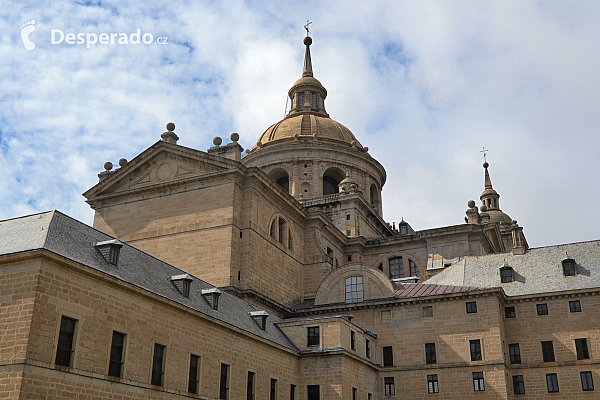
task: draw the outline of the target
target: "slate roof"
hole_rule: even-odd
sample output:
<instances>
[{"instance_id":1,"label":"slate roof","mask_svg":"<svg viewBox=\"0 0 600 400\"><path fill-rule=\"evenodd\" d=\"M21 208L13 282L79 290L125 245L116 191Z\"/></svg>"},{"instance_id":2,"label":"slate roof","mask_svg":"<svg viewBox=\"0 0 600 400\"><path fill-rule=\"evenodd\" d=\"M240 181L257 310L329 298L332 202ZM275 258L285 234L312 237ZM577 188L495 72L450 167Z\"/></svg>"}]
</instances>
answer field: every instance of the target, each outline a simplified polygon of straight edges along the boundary
<instances>
[{"instance_id":1,"label":"slate roof","mask_svg":"<svg viewBox=\"0 0 600 400\"><path fill-rule=\"evenodd\" d=\"M462 286L446 285L415 283L401 283L393 282L394 289L396 298L411 298L440 295L444 294L457 293L479 290L480 288L472 286Z\"/></svg>"},{"instance_id":2,"label":"slate roof","mask_svg":"<svg viewBox=\"0 0 600 400\"><path fill-rule=\"evenodd\" d=\"M202 296L200 290L215 287L191 275L192 280L189 298L183 297L171 280L172 276L185 274L185 272L152 256L126 244L120 249L118 267L110 265L96 248L94 244L114 238L57 211L49 211L42 213L0 221L0 255L16 253L40 249L44 249L93 269L99 271L163 297L245 331L296 351L298 350L287 337L274 323L281 320L273 315L269 315L264 332L248 313L260 309L255 306L225 292L219 297L219 311L214 310Z\"/></svg>"},{"instance_id":3,"label":"slate roof","mask_svg":"<svg viewBox=\"0 0 600 400\"><path fill-rule=\"evenodd\" d=\"M476 286L481 288L502 287L507 296L529 295L583 289L600 288L600 241L583 242L536 248L530 249L525 255L515 255L511 253L493 254L475 257L467 257L453 264L443 271L423 283L426 284L435 284ZM575 260L577 272L574 276L563 276L562 260L566 258L566 253ZM500 269L506 260L506 265L513 268L514 281L509 283L501 283L500 276Z\"/></svg>"}]
</instances>

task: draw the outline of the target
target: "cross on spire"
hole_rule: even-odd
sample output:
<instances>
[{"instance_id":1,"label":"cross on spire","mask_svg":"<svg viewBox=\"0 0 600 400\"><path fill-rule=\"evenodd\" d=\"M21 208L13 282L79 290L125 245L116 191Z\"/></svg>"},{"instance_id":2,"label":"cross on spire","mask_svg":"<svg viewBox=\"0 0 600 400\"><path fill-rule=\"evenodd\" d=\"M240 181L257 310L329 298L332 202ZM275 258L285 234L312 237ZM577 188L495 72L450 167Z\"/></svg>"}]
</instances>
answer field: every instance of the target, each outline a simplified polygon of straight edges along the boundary
<instances>
[{"instance_id":1,"label":"cross on spire","mask_svg":"<svg viewBox=\"0 0 600 400\"><path fill-rule=\"evenodd\" d=\"M307 34L308 37L310 35L309 26L309 25L313 23L312 22L308 20L307 19L307 23L308 24L304 25L304 29L306 30Z\"/></svg>"},{"instance_id":2,"label":"cross on spire","mask_svg":"<svg viewBox=\"0 0 600 400\"><path fill-rule=\"evenodd\" d=\"M490 150L485 149L484 145L481 152L480 150L481 153L483 153L484 161L485 162L487 162L486 157L486 153Z\"/></svg>"}]
</instances>

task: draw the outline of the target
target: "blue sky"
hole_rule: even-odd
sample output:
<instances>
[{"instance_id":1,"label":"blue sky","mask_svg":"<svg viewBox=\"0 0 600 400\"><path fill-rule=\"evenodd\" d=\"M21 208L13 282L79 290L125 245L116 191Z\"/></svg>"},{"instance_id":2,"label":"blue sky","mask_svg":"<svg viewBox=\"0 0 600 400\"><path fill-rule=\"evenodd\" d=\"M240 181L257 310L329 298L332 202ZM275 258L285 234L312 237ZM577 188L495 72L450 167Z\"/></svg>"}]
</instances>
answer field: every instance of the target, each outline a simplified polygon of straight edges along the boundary
<instances>
[{"instance_id":1,"label":"blue sky","mask_svg":"<svg viewBox=\"0 0 600 400\"><path fill-rule=\"evenodd\" d=\"M250 148L263 131L284 116L287 91L302 71L304 23L311 19L313 70L328 91L327 109L331 117L347 126L388 171L388 179L383 191L384 218L391 222L404 218L417 230L462 223L468 199L478 200L483 188L482 147L489 149L490 174L503 210L522 225L531 247L599 238L600 214L594 205L600 197L600 181L595 164L600 146L600 3L596 1L563 2L527 1L383 1L372 4L366 2L156 1L75 1L29 2L2 0L0 15L0 219L56 208L91 225L93 213L80 194L96 183L104 162L131 159L160 138L167 122L174 121L180 144L206 151L215 135L225 138L238 131L243 148ZM169 44L81 44L51 44L52 29L74 34L149 33L156 39L167 36ZM27 51L21 38L21 26L33 20L35 28L28 37L36 47Z\"/></svg>"}]
</instances>

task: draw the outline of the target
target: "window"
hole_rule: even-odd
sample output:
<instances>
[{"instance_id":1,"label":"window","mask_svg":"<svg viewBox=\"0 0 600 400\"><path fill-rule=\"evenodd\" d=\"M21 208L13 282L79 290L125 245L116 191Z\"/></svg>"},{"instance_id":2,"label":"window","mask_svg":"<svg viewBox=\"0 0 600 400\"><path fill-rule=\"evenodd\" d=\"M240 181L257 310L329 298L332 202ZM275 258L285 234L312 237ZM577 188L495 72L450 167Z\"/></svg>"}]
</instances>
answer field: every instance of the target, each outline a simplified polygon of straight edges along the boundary
<instances>
[{"instance_id":1,"label":"window","mask_svg":"<svg viewBox=\"0 0 600 400\"><path fill-rule=\"evenodd\" d=\"M281 218L279 218L279 222L278 224L279 228L278 235L278 241L283 244L284 242L284 237L285 229L286 225L284 220Z\"/></svg>"},{"instance_id":2,"label":"window","mask_svg":"<svg viewBox=\"0 0 600 400\"><path fill-rule=\"evenodd\" d=\"M513 271L512 267L505 266L507 267L505 267L500 268L501 283L508 283L513 282Z\"/></svg>"},{"instance_id":3,"label":"window","mask_svg":"<svg viewBox=\"0 0 600 400\"><path fill-rule=\"evenodd\" d=\"M355 341L356 339L355 335L356 335L354 331L351 331L351 338L350 336L351 342L351 350L357 351L356 350L356 345Z\"/></svg>"},{"instance_id":4,"label":"window","mask_svg":"<svg viewBox=\"0 0 600 400\"><path fill-rule=\"evenodd\" d=\"M520 394L525 394L525 390L524 381L523 375L517 375L512 377L513 385L513 390L515 395Z\"/></svg>"},{"instance_id":5,"label":"window","mask_svg":"<svg viewBox=\"0 0 600 400\"><path fill-rule=\"evenodd\" d=\"M577 274L576 269L575 260L567 256L567 258L562 261L563 275L566 276L573 276Z\"/></svg>"},{"instance_id":6,"label":"window","mask_svg":"<svg viewBox=\"0 0 600 400\"><path fill-rule=\"evenodd\" d=\"M548 308L546 303L541 303L543 304L536 304L537 314L538 315L548 315Z\"/></svg>"},{"instance_id":7,"label":"window","mask_svg":"<svg viewBox=\"0 0 600 400\"><path fill-rule=\"evenodd\" d=\"M166 347L155 342L154 349L151 380L151 385L161 386L163 385L164 367L164 361L165 351Z\"/></svg>"},{"instance_id":8,"label":"window","mask_svg":"<svg viewBox=\"0 0 600 400\"><path fill-rule=\"evenodd\" d=\"M589 350L587 340L586 338L578 338L580 339L575 339L575 343L577 358L578 360L589 359L590 359Z\"/></svg>"},{"instance_id":9,"label":"window","mask_svg":"<svg viewBox=\"0 0 600 400\"><path fill-rule=\"evenodd\" d=\"M271 378L270 383L270 395L269 399L272 400L276 400L277 398L277 379Z\"/></svg>"},{"instance_id":10,"label":"window","mask_svg":"<svg viewBox=\"0 0 600 400\"><path fill-rule=\"evenodd\" d=\"M350 220L351 217L350 214L346 214L346 220Z\"/></svg>"},{"instance_id":11,"label":"window","mask_svg":"<svg viewBox=\"0 0 600 400\"><path fill-rule=\"evenodd\" d=\"M295 400L296 398L296 385L291 384L290 387L290 400Z\"/></svg>"},{"instance_id":12,"label":"window","mask_svg":"<svg viewBox=\"0 0 600 400\"><path fill-rule=\"evenodd\" d=\"M345 291L346 303L355 303L363 301L363 276L352 276L345 279Z\"/></svg>"},{"instance_id":13,"label":"window","mask_svg":"<svg viewBox=\"0 0 600 400\"><path fill-rule=\"evenodd\" d=\"M220 380L219 391L219 399L225 400L229 400L229 384L230 366L226 364L221 364Z\"/></svg>"},{"instance_id":14,"label":"window","mask_svg":"<svg viewBox=\"0 0 600 400\"><path fill-rule=\"evenodd\" d=\"M365 344L365 348L366 356L367 358L371 358L370 340L366 339Z\"/></svg>"},{"instance_id":15,"label":"window","mask_svg":"<svg viewBox=\"0 0 600 400\"><path fill-rule=\"evenodd\" d=\"M310 100L311 110L317 110L317 93L315 92L310 92Z\"/></svg>"},{"instance_id":16,"label":"window","mask_svg":"<svg viewBox=\"0 0 600 400\"><path fill-rule=\"evenodd\" d=\"M395 395L395 390L394 377L385 377L384 380L384 386L385 394L386 396L390 396Z\"/></svg>"},{"instance_id":17,"label":"window","mask_svg":"<svg viewBox=\"0 0 600 400\"><path fill-rule=\"evenodd\" d=\"M514 344L510 344L508 345L509 349L510 361L511 364L521 364L520 348L518 343Z\"/></svg>"},{"instance_id":18,"label":"window","mask_svg":"<svg viewBox=\"0 0 600 400\"><path fill-rule=\"evenodd\" d=\"M188 382L188 393L198 394L199 384L199 378L200 356L192 354L190 356L190 362Z\"/></svg>"},{"instance_id":19,"label":"window","mask_svg":"<svg viewBox=\"0 0 600 400\"><path fill-rule=\"evenodd\" d=\"M304 99L305 93L303 92L298 92L298 109L299 111L303 109L304 103Z\"/></svg>"},{"instance_id":20,"label":"window","mask_svg":"<svg viewBox=\"0 0 600 400\"><path fill-rule=\"evenodd\" d=\"M582 390L585 391L594 391L594 387L593 383L592 372L590 371L581 371L580 374L582 386Z\"/></svg>"},{"instance_id":21,"label":"window","mask_svg":"<svg viewBox=\"0 0 600 400\"><path fill-rule=\"evenodd\" d=\"M68 367L71 366L72 359L75 330L77 320L63 316L62 316L61 320L55 363L57 365Z\"/></svg>"},{"instance_id":22,"label":"window","mask_svg":"<svg viewBox=\"0 0 600 400\"><path fill-rule=\"evenodd\" d=\"M419 276L419 272L417 267L415 263L411 260L409 258L410 276L413 277L417 277Z\"/></svg>"},{"instance_id":23,"label":"window","mask_svg":"<svg viewBox=\"0 0 600 400\"><path fill-rule=\"evenodd\" d=\"M546 374L547 388L549 393L554 393L559 392L559 389L557 375L556 373L549 373L551 374Z\"/></svg>"},{"instance_id":24,"label":"window","mask_svg":"<svg viewBox=\"0 0 600 400\"><path fill-rule=\"evenodd\" d=\"M389 259L389 268L390 278L392 279L399 278L403 278L404 276L403 260L402 257L397 257Z\"/></svg>"},{"instance_id":25,"label":"window","mask_svg":"<svg viewBox=\"0 0 600 400\"><path fill-rule=\"evenodd\" d=\"M516 314L515 307L505 307L505 318L516 318Z\"/></svg>"},{"instance_id":26,"label":"window","mask_svg":"<svg viewBox=\"0 0 600 400\"><path fill-rule=\"evenodd\" d=\"M121 246L117 245L110 245L109 256L109 264L116 266L118 265L118 259Z\"/></svg>"},{"instance_id":27,"label":"window","mask_svg":"<svg viewBox=\"0 0 600 400\"><path fill-rule=\"evenodd\" d=\"M483 372L473 372L472 374L474 391L485 391L484 378Z\"/></svg>"},{"instance_id":28,"label":"window","mask_svg":"<svg viewBox=\"0 0 600 400\"><path fill-rule=\"evenodd\" d=\"M553 347L553 342L551 341L542 341L541 343L542 349L543 361L546 362L554 362L555 360L554 352Z\"/></svg>"},{"instance_id":29,"label":"window","mask_svg":"<svg viewBox=\"0 0 600 400\"><path fill-rule=\"evenodd\" d=\"M310 346L319 346L320 342L320 335L319 328L318 326L316 327L308 327L308 341L307 345Z\"/></svg>"},{"instance_id":30,"label":"window","mask_svg":"<svg viewBox=\"0 0 600 400\"><path fill-rule=\"evenodd\" d=\"M439 393L438 375L436 374L430 374L432 375L427 375L428 391L428 393L432 394L435 393Z\"/></svg>"},{"instance_id":31,"label":"window","mask_svg":"<svg viewBox=\"0 0 600 400\"><path fill-rule=\"evenodd\" d=\"M471 340L469 341L470 345L470 349L471 361L477 361L482 360L481 343L479 339L475 339L477 340Z\"/></svg>"},{"instance_id":32,"label":"window","mask_svg":"<svg viewBox=\"0 0 600 400\"><path fill-rule=\"evenodd\" d=\"M307 388L308 400L320 400L320 386L318 385L308 385Z\"/></svg>"},{"instance_id":33,"label":"window","mask_svg":"<svg viewBox=\"0 0 600 400\"><path fill-rule=\"evenodd\" d=\"M352 391L352 400L358 400L358 395L357 388L354 388L353 386Z\"/></svg>"},{"instance_id":34,"label":"window","mask_svg":"<svg viewBox=\"0 0 600 400\"><path fill-rule=\"evenodd\" d=\"M577 312L581 312L581 304L579 300L574 300L576 301L569 301L569 309L571 313Z\"/></svg>"},{"instance_id":35,"label":"window","mask_svg":"<svg viewBox=\"0 0 600 400\"><path fill-rule=\"evenodd\" d=\"M385 367L389 366L393 366L393 350L392 346L382 347L383 353L383 366Z\"/></svg>"},{"instance_id":36,"label":"window","mask_svg":"<svg viewBox=\"0 0 600 400\"><path fill-rule=\"evenodd\" d=\"M426 364L434 364L437 362L436 359L436 354L435 343L425 343L425 348Z\"/></svg>"},{"instance_id":37,"label":"window","mask_svg":"<svg viewBox=\"0 0 600 400\"><path fill-rule=\"evenodd\" d=\"M423 309L423 318L429 318L433 317L433 307L431 306L424 306Z\"/></svg>"},{"instance_id":38,"label":"window","mask_svg":"<svg viewBox=\"0 0 600 400\"><path fill-rule=\"evenodd\" d=\"M122 375L123 357L125 341L125 334L115 331L113 331L111 346L109 366L108 375L111 376L120 378Z\"/></svg>"},{"instance_id":39,"label":"window","mask_svg":"<svg viewBox=\"0 0 600 400\"><path fill-rule=\"evenodd\" d=\"M466 305L466 310L467 314L473 313L477 313L477 303L475 302L467 302Z\"/></svg>"},{"instance_id":40,"label":"window","mask_svg":"<svg viewBox=\"0 0 600 400\"><path fill-rule=\"evenodd\" d=\"M373 396L372 393L368 393L368 395L367 400L373 400Z\"/></svg>"},{"instance_id":41,"label":"window","mask_svg":"<svg viewBox=\"0 0 600 400\"><path fill-rule=\"evenodd\" d=\"M287 176L283 176L276 180L276 183L284 190L289 193L289 177Z\"/></svg>"},{"instance_id":42,"label":"window","mask_svg":"<svg viewBox=\"0 0 600 400\"><path fill-rule=\"evenodd\" d=\"M348 255L347 258L347 262L352 262L352 255ZM350 231L348 231L346 232L347 236L350 236Z\"/></svg>"}]
</instances>

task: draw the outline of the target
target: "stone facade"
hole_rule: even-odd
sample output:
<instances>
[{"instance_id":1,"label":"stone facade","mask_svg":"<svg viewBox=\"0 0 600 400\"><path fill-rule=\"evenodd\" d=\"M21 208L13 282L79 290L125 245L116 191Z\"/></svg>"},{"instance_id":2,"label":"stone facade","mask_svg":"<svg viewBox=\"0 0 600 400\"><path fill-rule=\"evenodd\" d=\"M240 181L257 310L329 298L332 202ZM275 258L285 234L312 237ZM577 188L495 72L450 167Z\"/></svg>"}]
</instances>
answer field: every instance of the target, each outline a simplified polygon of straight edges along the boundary
<instances>
[{"instance_id":1,"label":"stone facade","mask_svg":"<svg viewBox=\"0 0 600 400\"><path fill-rule=\"evenodd\" d=\"M310 53L311 38L307 38L303 75L288 92L292 105L287 117L268 128L244 156L236 133L226 145L218 137L206 152L179 146L172 122L159 141L115 170L108 163L97 184L83 195L95 211L94 229L55 211L0 222L0 391L5 399L303 399L499 399L596 399L593 383L599 384L600 324L600 241L529 250L522 228L499 208L499 194L492 188L488 162L484 163L484 187L479 208L470 200L464 224L416 231L405 221L391 225L384 220L381 192L388 175L349 129L330 118L325 109L326 90L313 75Z\"/></svg>"}]
</instances>

